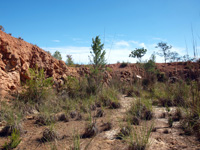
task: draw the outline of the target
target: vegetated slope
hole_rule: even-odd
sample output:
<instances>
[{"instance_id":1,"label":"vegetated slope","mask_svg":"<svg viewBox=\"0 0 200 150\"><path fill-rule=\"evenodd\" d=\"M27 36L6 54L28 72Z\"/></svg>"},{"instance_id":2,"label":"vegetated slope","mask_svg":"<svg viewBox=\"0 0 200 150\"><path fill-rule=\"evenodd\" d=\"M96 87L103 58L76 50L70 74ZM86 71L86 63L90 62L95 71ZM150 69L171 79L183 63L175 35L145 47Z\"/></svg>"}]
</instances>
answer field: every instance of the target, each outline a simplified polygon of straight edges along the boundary
<instances>
[{"instance_id":1,"label":"vegetated slope","mask_svg":"<svg viewBox=\"0 0 200 150\"><path fill-rule=\"evenodd\" d=\"M57 83L63 83L63 79L67 76L82 76L89 73L89 68L84 66L76 67L67 67L63 61L58 60L53 57L48 53L37 46L29 43L20 38L15 38L8 34L0 30L0 94L6 91L12 91L18 89L20 86L21 81L24 81L29 78L29 68L35 68L36 66L39 68L43 68L46 73L46 77L53 77ZM198 63L186 62L179 62L177 63L157 63L156 67L160 72L164 72L167 76L171 77L175 76L176 77L196 79L196 72L198 75L199 65ZM105 82L107 82L112 78L116 76L121 78L120 80L128 82L134 80L137 74L141 76L141 77L145 77L145 71L137 64L122 64L119 63L115 64L107 65L110 69L105 72L104 77Z\"/></svg>"},{"instance_id":2,"label":"vegetated slope","mask_svg":"<svg viewBox=\"0 0 200 150\"><path fill-rule=\"evenodd\" d=\"M60 61L54 58L49 54L35 45L33 45L24 41L20 38L15 38L1 31L0 32L0 88L2 91L8 91L17 89L20 85L20 82L25 80L29 78L28 74L29 74L28 70L30 69L28 68L33 68L37 66L39 68L44 68L47 77L52 77L56 80L57 80L66 76L68 72L68 68L67 67L63 61Z\"/></svg>"}]
</instances>

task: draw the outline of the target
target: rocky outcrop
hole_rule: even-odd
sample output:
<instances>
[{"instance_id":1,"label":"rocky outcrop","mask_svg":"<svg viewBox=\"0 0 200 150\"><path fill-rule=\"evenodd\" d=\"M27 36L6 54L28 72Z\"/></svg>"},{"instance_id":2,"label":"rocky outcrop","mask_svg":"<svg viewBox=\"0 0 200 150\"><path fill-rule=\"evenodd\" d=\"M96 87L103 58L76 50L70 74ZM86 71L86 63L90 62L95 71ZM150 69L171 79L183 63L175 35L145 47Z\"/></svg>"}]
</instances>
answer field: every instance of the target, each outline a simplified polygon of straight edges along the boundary
<instances>
[{"instance_id":1,"label":"rocky outcrop","mask_svg":"<svg viewBox=\"0 0 200 150\"><path fill-rule=\"evenodd\" d=\"M57 60L48 53L41 49L37 46L26 42L21 39L18 39L11 36L1 31L0 32L0 88L1 92L8 91L16 90L20 85L21 81L24 81L29 78L29 68L34 68L36 65L38 68L42 68L45 70L47 78L48 77L52 77L56 80L58 80L70 74L68 68L65 64L65 62Z\"/></svg>"},{"instance_id":2,"label":"rocky outcrop","mask_svg":"<svg viewBox=\"0 0 200 150\"><path fill-rule=\"evenodd\" d=\"M55 81L56 85L60 85L64 84L64 79L68 76L81 77L86 75L90 73L89 67L82 65L78 67L66 67L65 62L57 60L48 53L40 48L36 45L33 45L24 41L20 38L15 38L8 34L0 30L0 95L9 91L13 91L19 88L21 83L26 81L29 77L29 68L35 68L36 66L39 68L43 68L46 74L46 77L53 77ZM164 73L167 77L176 77L186 79L190 78L191 79L198 79L200 71L200 63L188 62L176 62L174 63L157 63L156 67L159 71ZM131 64L127 63L124 67L119 63L115 64L107 65L108 69L104 74L104 82L108 83L111 78L115 78L124 82L128 82L132 81L139 76L142 78L145 77L145 71L137 64Z\"/></svg>"}]
</instances>

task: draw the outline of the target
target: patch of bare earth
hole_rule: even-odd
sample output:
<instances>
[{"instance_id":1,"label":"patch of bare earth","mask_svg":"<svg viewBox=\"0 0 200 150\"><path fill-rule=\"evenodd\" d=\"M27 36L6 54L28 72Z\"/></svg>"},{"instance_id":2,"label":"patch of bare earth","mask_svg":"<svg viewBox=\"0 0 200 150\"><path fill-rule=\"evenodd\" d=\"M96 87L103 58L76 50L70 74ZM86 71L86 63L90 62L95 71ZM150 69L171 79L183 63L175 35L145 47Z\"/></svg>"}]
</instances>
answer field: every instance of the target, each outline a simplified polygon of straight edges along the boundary
<instances>
[{"instance_id":1,"label":"patch of bare earth","mask_svg":"<svg viewBox=\"0 0 200 150\"><path fill-rule=\"evenodd\" d=\"M25 120L23 125L26 132L21 138L22 140L16 149L19 150L47 150L52 149L55 147L59 150L69 150L73 148L73 136L75 133L75 131L79 133L79 135L83 134L88 123L88 115L86 112L83 116L82 120L70 119L69 118L69 122L56 122L54 127L59 136L59 138L54 141L48 142L41 142L40 139L42 140L43 132L48 126L40 126L35 124L36 118L30 116ZM80 144L81 150L87 149L88 150L127 150L128 145L125 141L116 139L115 137L119 132L121 127L126 123L124 120L127 111L130 107L131 103L136 99L128 97L122 96L121 95L120 100L121 107L117 109L104 109L105 115L102 117L94 117L96 114L96 110L91 112L96 124L99 133L95 136L90 138L80 138ZM180 122L175 122L171 128L169 127L168 122L168 116L165 116L165 118L161 118L162 114L166 112L165 108L161 107L153 107L154 115L154 119L147 122L149 124L154 123L155 131L151 133L150 143L147 149L152 150L180 150L184 149L191 150L196 150L200 149L200 144L194 136L185 136L179 126ZM0 145L4 144L9 139L4 137L0 137ZM106 126L108 122L112 125L111 129L107 128ZM145 124L143 121L139 127ZM174 107L169 109L173 112Z\"/></svg>"},{"instance_id":2,"label":"patch of bare earth","mask_svg":"<svg viewBox=\"0 0 200 150\"><path fill-rule=\"evenodd\" d=\"M181 149L190 150L199 150L200 148L200 142L198 142L195 136L189 136L185 135L183 131L180 126L180 121L173 122L173 123L172 127L169 127L168 120L169 116L168 114L173 114L173 112L175 112L176 107L172 107L168 108L171 110L168 112L167 113L166 108L162 107L154 107L154 112L155 116L154 121L154 127L156 131L154 132L152 132L150 140L151 143L149 149L152 150L183 150ZM167 114L166 115L163 116L163 114Z\"/></svg>"}]
</instances>

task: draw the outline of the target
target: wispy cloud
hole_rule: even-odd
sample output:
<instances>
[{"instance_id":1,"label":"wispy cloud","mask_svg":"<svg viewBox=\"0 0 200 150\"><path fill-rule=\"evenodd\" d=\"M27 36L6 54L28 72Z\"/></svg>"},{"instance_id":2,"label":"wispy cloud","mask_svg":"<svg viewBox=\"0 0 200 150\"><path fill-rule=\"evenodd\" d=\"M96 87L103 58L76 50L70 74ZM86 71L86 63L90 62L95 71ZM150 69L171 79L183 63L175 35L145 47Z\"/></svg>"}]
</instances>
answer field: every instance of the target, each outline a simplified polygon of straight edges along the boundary
<instances>
[{"instance_id":1,"label":"wispy cloud","mask_svg":"<svg viewBox=\"0 0 200 150\"><path fill-rule=\"evenodd\" d=\"M73 60L77 63L78 63L82 64L80 63L87 64L89 62L88 55L89 57L91 48L89 47L80 47L70 46L66 46L64 47L43 47L44 50L49 51L53 54L55 51L59 51L61 54L63 62L64 61L66 61L66 55L70 54L71 55L72 55Z\"/></svg>"},{"instance_id":2,"label":"wispy cloud","mask_svg":"<svg viewBox=\"0 0 200 150\"><path fill-rule=\"evenodd\" d=\"M148 60L154 51L156 52L159 50L154 47L158 44L155 43L147 44L146 43L133 40L125 41L126 40L121 40L119 41L115 41L114 40L112 48L111 46L107 44L105 48L106 52L106 55L107 63L115 63L118 61L123 62L121 61L129 62L133 63L137 61L137 59L131 58L130 59L129 55L133 49L134 50L135 48L139 48L143 47L147 49L147 53L146 54L142 59L144 60ZM72 57L75 63L83 64L87 64L89 63L89 59L88 56L90 56L91 47L87 47L69 46L66 46L62 47L47 47L43 48L44 50L49 51L53 54L55 51L59 51L61 54L64 61L66 61L66 55L70 54ZM185 48L181 47L174 47L170 50L178 52L180 55L184 55L185 53ZM156 61L158 62L162 62L164 61L162 57L156 56Z\"/></svg>"},{"instance_id":3,"label":"wispy cloud","mask_svg":"<svg viewBox=\"0 0 200 150\"><path fill-rule=\"evenodd\" d=\"M145 43L132 40L129 42L135 45L135 46L147 48L147 45L146 47Z\"/></svg>"},{"instance_id":4,"label":"wispy cloud","mask_svg":"<svg viewBox=\"0 0 200 150\"><path fill-rule=\"evenodd\" d=\"M59 42L61 41L59 40L52 40L52 42L60 43Z\"/></svg>"},{"instance_id":5,"label":"wispy cloud","mask_svg":"<svg viewBox=\"0 0 200 150\"><path fill-rule=\"evenodd\" d=\"M172 47L171 51L175 51L176 52L180 55L185 55L186 51L185 48L181 47Z\"/></svg>"},{"instance_id":6,"label":"wispy cloud","mask_svg":"<svg viewBox=\"0 0 200 150\"><path fill-rule=\"evenodd\" d=\"M81 41L81 38L72 38L73 41Z\"/></svg>"},{"instance_id":7,"label":"wispy cloud","mask_svg":"<svg viewBox=\"0 0 200 150\"><path fill-rule=\"evenodd\" d=\"M129 42L122 40L121 41L115 42L115 45L119 47L123 46L128 47L129 47Z\"/></svg>"},{"instance_id":8,"label":"wispy cloud","mask_svg":"<svg viewBox=\"0 0 200 150\"><path fill-rule=\"evenodd\" d=\"M72 42L73 41L76 43L82 44L89 43L89 41L86 41L80 38L72 38Z\"/></svg>"},{"instance_id":9,"label":"wispy cloud","mask_svg":"<svg viewBox=\"0 0 200 150\"><path fill-rule=\"evenodd\" d=\"M115 36L121 37L125 37L127 35L123 34L118 34Z\"/></svg>"},{"instance_id":10,"label":"wispy cloud","mask_svg":"<svg viewBox=\"0 0 200 150\"><path fill-rule=\"evenodd\" d=\"M153 37L152 40L161 41L165 41L166 43L167 39L157 37Z\"/></svg>"}]
</instances>

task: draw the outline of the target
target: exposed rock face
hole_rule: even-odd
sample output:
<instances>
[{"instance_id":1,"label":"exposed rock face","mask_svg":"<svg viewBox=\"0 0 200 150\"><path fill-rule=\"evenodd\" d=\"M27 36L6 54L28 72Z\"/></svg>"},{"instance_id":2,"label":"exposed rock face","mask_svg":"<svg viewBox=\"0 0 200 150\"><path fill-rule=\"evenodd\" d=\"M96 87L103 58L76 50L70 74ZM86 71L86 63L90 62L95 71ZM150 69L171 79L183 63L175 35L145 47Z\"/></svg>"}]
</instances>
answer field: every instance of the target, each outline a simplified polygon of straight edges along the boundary
<instances>
[{"instance_id":1,"label":"exposed rock face","mask_svg":"<svg viewBox=\"0 0 200 150\"><path fill-rule=\"evenodd\" d=\"M63 78L69 74L68 68L63 61L60 61L54 58L49 54L35 45L30 44L20 39L15 38L1 31L0 32L0 89L2 92L5 91L16 90L20 85L20 81L24 81L29 78L29 68L34 68L37 64L38 68L43 68L46 72L46 76L48 77L52 77L56 80Z\"/></svg>"},{"instance_id":2,"label":"exposed rock face","mask_svg":"<svg viewBox=\"0 0 200 150\"><path fill-rule=\"evenodd\" d=\"M41 49L37 46L26 42L21 39L12 37L11 35L7 34L0 30L0 96L8 91L13 91L17 89L20 85L21 81L26 81L26 79L29 79L29 68L33 68L37 65L38 68L43 68L46 73L46 77L53 77L57 84L60 85L65 84L63 79L67 76L71 76L78 77L85 76L85 74L89 74L90 69L84 65L79 67L66 67L65 62L57 60L48 53ZM180 62L178 63L157 63L156 67L159 71L164 72L167 76L172 77L196 79L199 77L200 69L200 62L195 63L191 62ZM115 64L107 65L111 70L104 72L104 82L108 83L111 78L115 78L124 82L129 82L134 80L138 75L145 78L145 71L140 67L136 64L128 64L123 68L120 63Z\"/></svg>"}]
</instances>

